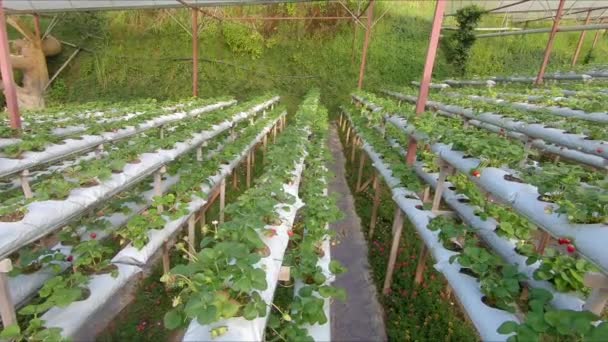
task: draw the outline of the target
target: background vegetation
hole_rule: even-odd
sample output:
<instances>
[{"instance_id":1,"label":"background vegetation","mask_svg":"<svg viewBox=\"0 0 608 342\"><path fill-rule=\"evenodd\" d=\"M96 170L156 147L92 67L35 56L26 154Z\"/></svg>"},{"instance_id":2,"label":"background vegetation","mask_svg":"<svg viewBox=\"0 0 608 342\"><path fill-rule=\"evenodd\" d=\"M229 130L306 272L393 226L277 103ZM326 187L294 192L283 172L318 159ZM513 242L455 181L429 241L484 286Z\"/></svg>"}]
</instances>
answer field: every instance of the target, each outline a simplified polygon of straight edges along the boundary
<instances>
[{"instance_id":1,"label":"background vegetation","mask_svg":"<svg viewBox=\"0 0 608 342\"><path fill-rule=\"evenodd\" d=\"M200 37L200 88L202 97L231 94L241 98L270 89L275 89L290 100L301 96L311 87L321 87L324 102L333 108L340 102L346 100L348 92L356 86L364 32L350 21L324 20L250 21L217 20L207 16L202 21ZM185 9L145 10L62 14L53 32L59 38L85 48L91 52L82 52L54 84L49 94L50 102L82 102L94 100L118 100L146 97L162 99L188 97L191 93L191 38L181 25L190 28L190 12ZM434 7L433 1L378 1L375 12L376 19L381 17L373 29L365 86L371 88L404 84L420 78L422 70ZM533 35L480 39L475 42L467 67L467 76L520 73L532 74L538 69L548 35ZM303 16L348 15L339 4L313 3L231 7L221 8L221 16ZM550 70L563 69L569 65L578 37L578 32L558 34L550 66ZM443 79L457 75L456 69L446 61L445 50L448 42L442 42L435 70L435 79ZM603 63L608 60L608 45L603 34L594 54L594 62ZM51 72L58 68L74 49L66 46L63 54L50 60ZM481 26L502 26L503 16L484 16ZM584 60L594 35L592 31L587 36L580 60ZM448 17L445 26L456 26L455 17ZM358 2L350 1L350 9L358 9ZM547 22L528 26L547 26ZM454 33L443 31L446 37Z\"/></svg>"}]
</instances>

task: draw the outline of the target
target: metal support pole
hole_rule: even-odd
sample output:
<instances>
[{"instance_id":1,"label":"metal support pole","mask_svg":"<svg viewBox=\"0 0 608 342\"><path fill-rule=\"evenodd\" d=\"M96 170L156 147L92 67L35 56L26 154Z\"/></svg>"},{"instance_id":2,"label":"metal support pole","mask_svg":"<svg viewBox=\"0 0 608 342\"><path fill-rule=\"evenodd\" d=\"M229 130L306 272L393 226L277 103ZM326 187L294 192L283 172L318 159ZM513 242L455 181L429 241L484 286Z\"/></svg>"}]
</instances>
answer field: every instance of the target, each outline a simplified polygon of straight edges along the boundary
<instances>
[{"instance_id":1,"label":"metal support pole","mask_svg":"<svg viewBox=\"0 0 608 342\"><path fill-rule=\"evenodd\" d=\"M0 72L3 84L7 107L9 115L11 128L18 130L21 129L21 118L18 105L16 89L13 76L13 72L10 59L10 50L6 27L6 21L3 4L3 0L0 0Z\"/></svg>"},{"instance_id":2,"label":"metal support pole","mask_svg":"<svg viewBox=\"0 0 608 342\"><path fill-rule=\"evenodd\" d=\"M593 50L596 46L599 38L600 32L600 30L597 30L595 34L591 49ZM600 20L600 24L604 21Z\"/></svg>"},{"instance_id":3,"label":"metal support pole","mask_svg":"<svg viewBox=\"0 0 608 342\"><path fill-rule=\"evenodd\" d=\"M198 37L198 9L194 8L190 11L192 11L192 37L193 57L193 61L192 59L193 65L192 76L193 86L192 84L193 90L193 96L198 98L198 60L199 56Z\"/></svg>"},{"instance_id":4,"label":"metal support pole","mask_svg":"<svg viewBox=\"0 0 608 342\"><path fill-rule=\"evenodd\" d=\"M580 51L582 47L585 38L586 32L587 31L582 31L580 34L576 49L575 50L571 65L574 67L575 66L579 56ZM592 12L593 11L589 10L586 17L584 24L584 25L588 25L590 21Z\"/></svg>"},{"instance_id":5,"label":"metal support pole","mask_svg":"<svg viewBox=\"0 0 608 342\"><path fill-rule=\"evenodd\" d=\"M428 99L429 90L432 77L432 73L437 52L443 19L445 9L447 1L445 0L437 0L433 22L425 64L422 78L420 83L420 87L418 99L416 103L416 115L420 115L425 111L425 107ZM413 165L415 161L417 145L416 139L410 138L407 151L406 159L407 165Z\"/></svg>"},{"instance_id":6,"label":"metal support pole","mask_svg":"<svg viewBox=\"0 0 608 342\"><path fill-rule=\"evenodd\" d=\"M373 19L373 12L375 0L371 0L367 12L367 24L364 43L363 47L362 58L360 66L360 70L358 84L358 89L362 89L363 84L363 80L365 72L367 58L367 54L369 45L371 39L371 35Z\"/></svg>"},{"instance_id":7,"label":"metal support pole","mask_svg":"<svg viewBox=\"0 0 608 342\"><path fill-rule=\"evenodd\" d=\"M40 18L38 14L34 14L33 17L35 31L35 35L36 39L41 39L40 19Z\"/></svg>"},{"instance_id":8,"label":"metal support pole","mask_svg":"<svg viewBox=\"0 0 608 342\"><path fill-rule=\"evenodd\" d=\"M388 294L392 283L392 281L395 263L398 255L398 251L401 235L402 234L404 217L403 213L399 207L397 207L395 213L393 224L393 239L387 268L386 275L383 287L383 293L384 295Z\"/></svg>"},{"instance_id":9,"label":"metal support pole","mask_svg":"<svg viewBox=\"0 0 608 342\"><path fill-rule=\"evenodd\" d=\"M560 0L560 2L556 14L550 35L547 44L544 54L543 60L538 74L535 83L537 85L541 85L543 82L544 75L547 67L552 49L554 42L556 33L557 33L560 21L565 3L565 0Z\"/></svg>"}]
</instances>

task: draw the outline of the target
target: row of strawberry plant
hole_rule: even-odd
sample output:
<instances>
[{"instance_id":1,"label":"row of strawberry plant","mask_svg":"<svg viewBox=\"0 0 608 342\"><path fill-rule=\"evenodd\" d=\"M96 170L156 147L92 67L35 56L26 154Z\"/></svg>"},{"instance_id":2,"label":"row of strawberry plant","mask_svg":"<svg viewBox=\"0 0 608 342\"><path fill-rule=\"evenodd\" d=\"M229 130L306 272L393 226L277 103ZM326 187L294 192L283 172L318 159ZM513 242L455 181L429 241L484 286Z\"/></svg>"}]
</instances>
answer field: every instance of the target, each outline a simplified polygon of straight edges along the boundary
<instances>
[{"instance_id":1,"label":"row of strawberry plant","mask_svg":"<svg viewBox=\"0 0 608 342\"><path fill-rule=\"evenodd\" d=\"M98 242L96 233L91 233L91 239L78 243L72 250L71 260L74 273L68 276L58 276L50 280L41 290L41 295L46 301L29 305L19 312L23 315L34 315L24 334L29 337L49 333L71 337L95 312L98 308L140 271L139 266L143 266L149 260L144 260L141 264L132 266L124 263L117 256L110 258L116 248L129 242L127 237L120 230L115 233L121 240L118 245L106 247ZM165 210L161 211L155 208L148 209L141 214L132 218L126 225L141 223L140 217L150 224L146 233L150 239L155 239L164 231L172 229L163 240L169 237L182 226L184 221L180 215L186 215L188 202L197 202L196 197L206 198L212 190L216 188L219 181L231 173L224 165L236 166L244 157L245 153L257 143L284 114L277 109L267 118L260 120L244 129L241 136L229 146L239 146L245 152L237 153L233 150L222 148L202 165L206 165L200 173L201 163L194 155L181 160L175 170L179 172L179 179L171 186L171 190L163 196L154 198L153 205L163 205ZM73 296L64 297L60 301L54 300L53 294L47 295L48 291L55 292L66 287L72 290ZM39 318L45 321L45 325L52 328L37 331ZM81 297L86 288L90 294L87 299ZM166 221L165 227L151 224ZM156 234L151 232L156 229L162 229ZM81 274L92 274L86 279ZM177 193L185 195L178 199ZM104 274L110 269L111 275ZM174 223L181 218L180 224ZM135 238L144 241L141 236ZM127 245L123 252L131 247ZM41 317L36 318L46 311ZM145 247L135 244L141 248Z\"/></svg>"},{"instance_id":2,"label":"row of strawberry plant","mask_svg":"<svg viewBox=\"0 0 608 342\"><path fill-rule=\"evenodd\" d=\"M490 192L495 198L510 204L513 208L539 226L556 237L573 236L574 242L585 256L600 266L605 269L606 261L597 242L605 235L596 230L601 229L602 224L580 226L596 227L594 238L579 229L579 225L568 223L566 218L553 213L556 208L555 204L545 202L543 197L539 196L536 188L532 187L513 177L511 172L506 172L500 169L490 167L486 168L479 168L484 166L483 162L478 159L471 158L467 152L458 152L447 145L433 143L439 138L443 140L449 139L447 132L430 141L432 151L444 161L472 179L486 191ZM563 178L562 174L558 173L551 178L549 174L537 178L544 183L539 186L550 186L556 187L561 184L579 187L580 179ZM586 186L579 191L573 193L578 196L569 200L589 200L589 195L598 196L597 191L590 191ZM403 119L389 118L390 123L410 134L415 128L409 127ZM587 201L582 201L583 210L593 213L601 212L602 208L594 207L599 202ZM568 213L568 219L575 222L581 219L581 216L573 217L578 212L571 210L581 210L580 206L576 208L564 208ZM433 120L432 114L428 114L423 117ZM542 169L533 168L533 172L542 172ZM475 133L471 132L470 136L473 137ZM558 189L565 192L567 189ZM594 218L596 214L589 217ZM552 172L556 172L553 168Z\"/></svg>"},{"instance_id":3,"label":"row of strawberry plant","mask_svg":"<svg viewBox=\"0 0 608 342\"><path fill-rule=\"evenodd\" d=\"M586 91L569 91L556 87L545 89L541 89L522 87L503 86L488 89L468 88L459 89L457 93L467 95L476 95L485 96L491 98L503 98L512 101L537 103L547 106L551 106L555 109L561 107L565 107L576 110L583 111L578 117L582 119L588 119L593 120L591 113L605 113L608 102L608 95ZM605 117L606 115L601 116L597 115L597 117ZM555 110L551 112L558 114Z\"/></svg>"},{"instance_id":4,"label":"row of strawberry plant","mask_svg":"<svg viewBox=\"0 0 608 342\"><path fill-rule=\"evenodd\" d=\"M583 132L587 134L596 135L603 139L604 132L595 125L589 125L576 122L561 124L552 125L556 118L550 114L541 121L532 117L526 112L472 100L466 98L462 99L442 95L447 102L457 103L457 105L446 105L440 102L428 101L426 107L464 116L469 119L475 119L512 131L520 132L532 138L538 138L554 144L604 158L608 158L608 150L604 149L605 145L603 140L593 140L579 133ZM415 102L416 98L412 96L404 96L403 98L410 102ZM566 126L574 131L566 131ZM583 129L577 127L582 125L586 127ZM561 128L554 128L552 126Z\"/></svg>"},{"instance_id":5,"label":"row of strawberry plant","mask_svg":"<svg viewBox=\"0 0 608 342\"><path fill-rule=\"evenodd\" d=\"M564 136L560 130L547 130L539 124L529 125L524 123L504 120L499 116L489 113L485 113L477 115L471 111L453 106L446 106L429 100L428 108L437 109L436 113L440 115L465 121L464 125L472 125L493 133L516 140L518 140L525 144L526 149L532 148L538 151L556 158L563 158L583 165L587 165L599 169L604 169L608 167L608 160L601 156L581 151L581 148L572 148L564 147L564 145L577 147L577 140L585 140L579 137L575 137L574 140ZM414 103L417 101L416 97L395 92L389 91L383 91L383 93L393 98L403 101ZM397 106L394 102L385 108L390 108ZM601 148L595 152L604 152ZM396 110L399 111L398 106Z\"/></svg>"},{"instance_id":6,"label":"row of strawberry plant","mask_svg":"<svg viewBox=\"0 0 608 342\"><path fill-rule=\"evenodd\" d=\"M608 215L604 208L603 200L597 196L605 189L604 181L605 176L600 172L585 169L579 166L561 162L556 165L548 162L536 161L530 165L522 162L528 157L522 145L508 140L489 132L473 127L463 127L462 121L429 113L420 117L416 117L411 109L400 107L401 111L408 120L404 129L411 132L415 131L424 135L424 139L431 142L439 142L451 145L452 149L462 151L467 155L478 157L481 161L478 167L494 167L499 168L505 166L518 171L517 176L538 188L544 200L555 202L559 205L558 213L565 214L572 223L600 223L605 221ZM399 126L398 116L388 121ZM586 184L594 186L589 188Z\"/></svg>"},{"instance_id":7,"label":"row of strawberry plant","mask_svg":"<svg viewBox=\"0 0 608 342\"><path fill-rule=\"evenodd\" d=\"M334 233L328 229L328 225L341 217L334 199L327 194L327 179L331 176L327 168L330 157L326 144L328 133L327 110L321 107L317 112L318 118L313 124L311 132L311 143L308 148L308 154L300 188L300 196L305 205L298 213L298 218L292 230L293 234L290 240L282 265L289 268L291 279L276 291L272 310L266 330L266 340L277 338L302 341L331 341L330 304L331 298L344 300L346 295L343 289L330 286L335 276L345 271L339 262L331 259L330 252L330 241ZM286 301L278 302L277 298L287 297Z\"/></svg>"},{"instance_id":8,"label":"row of strawberry plant","mask_svg":"<svg viewBox=\"0 0 608 342\"><path fill-rule=\"evenodd\" d=\"M271 302L275 288L282 257L289 238L288 233L291 227L297 210L302 204L298 197L298 189L306 151L311 122L315 120L318 103L318 93L312 93L307 96L293 120L266 155L265 172L255 181L255 186L249 189L225 209L228 220L205 231L199 248L193 253L188 252L189 263L179 265L163 276L162 281L180 290L174 302L174 308L165 315L165 327L173 329L189 324L184 340L206 340L221 336L234 340L262 340L257 334L262 332L267 319L267 302ZM256 317L263 318L252 321ZM215 267L208 267L210 263Z\"/></svg>"},{"instance_id":9,"label":"row of strawberry plant","mask_svg":"<svg viewBox=\"0 0 608 342\"><path fill-rule=\"evenodd\" d=\"M478 279L484 303L510 312L521 311L516 304L518 296L522 291L519 282L527 277L520 273L515 265L506 264L495 255L484 248L477 239L470 228L446 217L434 217L427 228L439 232L438 237L442 243L444 249L461 253L450 256L450 263L457 262L461 270L465 269ZM525 323L520 327L515 322L503 323L498 330L499 333L517 333L517 337L524 340L530 336L528 327L529 323L535 328L543 330L535 330L536 334L589 336L596 338L603 336L605 327L596 329L593 323L598 317L588 312L573 312L566 310L555 310L546 305L554 297L551 293L542 289L533 289L531 306L537 309L535 304L539 297L544 299L540 307L541 313L532 312L530 317L526 317ZM494 319L490 314L487 318L470 317L476 324L485 326ZM578 326L564 333L563 330L568 328L576 320ZM541 320L546 317L547 322L542 325L536 322L540 314ZM437 180L433 177L422 177L429 183ZM439 269L445 270L445 266L435 266ZM469 304L475 304L470 302L464 302L467 309ZM405 150L400 146L400 151L405 155ZM477 311L469 310L470 316L472 311L474 316ZM480 231L486 236L490 232ZM478 306L482 298L478 298Z\"/></svg>"},{"instance_id":10,"label":"row of strawberry plant","mask_svg":"<svg viewBox=\"0 0 608 342\"><path fill-rule=\"evenodd\" d=\"M159 110L146 113L130 120L120 121L112 123L113 127L106 125L98 129L93 127L83 132L80 136L68 139L58 138L50 138L49 134L33 135L27 135L29 140L23 140L17 144L4 148L2 158L2 167L0 171L0 177L5 178L22 171L58 161L99 147L105 144L131 137L151 129L174 123L186 118L195 117L200 114L219 109L234 104L234 100L216 102L212 102L202 107L198 107L187 112L180 112L159 116Z\"/></svg>"},{"instance_id":11,"label":"row of strawberry plant","mask_svg":"<svg viewBox=\"0 0 608 342\"><path fill-rule=\"evenodd\" d=\"M67 268L73 245L81 241L88 241L91 236L102 239L107 237L152 205L153 196L158 196L152 185L144 182L136 187L117 195L102 208L89 214L78 221L63 228L58 234L59 243L48 249L39 242L21 249L9 257L13 262L13 269L9 282L9 286L12 302L18 306L55 274ZM190 170L192 164L200 166L200 162L195 163L191 158L185 157L169 165L167 179L163 180L161 193L165 193L179 181L180 177L179 172L182 168ZM213 141L204 148L208 151L202 159L197 155L197 160L206 161L220 153L235 138L224 133L225 138L217 143ZM238 136L240 136L245 128L240 128ZM248 126L243 123L238 126Z\"/></svg>"},{"instance_id":12,"label":"row of strawberry plant","mask_svg":"<svg viewBox=\"0 0 608 342\"><path fill-rule=\"evenodd\" d=\"M505 339L495 330L503 323L517 318L509 312L492 308L482 303L481 299L483 295L476 280L459 272L460 266L457 262L449 264L449 258L456 253L446 249L439 243L437 234L428 229L429 222L437 215L427 208L410 186L413 185L413 189L421 187L422 182L418 181L412 184L401 184L392 174L392 167L405 164L402 158L400 163L388 163L383 159L384 154L376 152L376 148L390 150L399 154L382 136L382 131L374 129L374 125L363 115L350 115L357 109L344 107L342 112L346 117L347 126L359 135L363 141L363 148L371 160L373 166L391 189L393 199L397 206L393 228L393 242L385 279L383 293L389 293L392 280L392 272L398 252L398 248L401 237L402 223L396 216L405 215L435 259L435 269L442 273L453 289L456 296L479 333L482 340L489 340L496 341ZM367 137L375 137L376 144L368 144ZM413 173L413 168L408 167Z\"/></svg>"},{"instance_id":13,"label":"row of strawberry plant","mask_svg":"<svg viewBox=\"0 0 608 342\"><path fill-rule=\"evenodd\" d=\"M596 126L608 123L608 115L604 112L587 113L583 111L565 107L548 107L544 105L530 104L526 102L513 102L513 98L517 98L519 96L509 93L490 97L474 95L463 96L458 92L447 92L439 99L445 102L456 101L460 105L468 109L473 105L482 111L491 111L505 115L514 119L531 123L537 123L541 122L546 123L548 127L562 129L568 132L579 134L583 134L594 140L606 140L606 135L601 132ZM527 113L533 113L535 117L530 117ZM477 103L472 104L470 100Z\"/></svg>"},{"instance_id":14,"label":"row of strawberry plant","mask_svg":"<svg viewBox=\"0 0 608 342\"><path fill-rule=\"evenodd\" d=\"M220 112L207 115L205 119L192 125L191 129L184 129L174 136L163 139L150 139L148 143L154 143L160 150L153 154L149 153L140 154L134 153L130 156L120 155L120 149L115 157L122 158L130 158L131 164L123 165L122 172L111 175L108 180L104 181L97 185L72 191L64 201L38 201L27 205L27 214L17 222L9 222L1 223L3 235L1 250L3 255L13 252L23 245L32 242L66 224L69 220L102 203L110 197L138 183L147 176L160 172L163 166L184 154L199 147L205 142L227 131L237 123L242 121L272 105L276 102L277 98L273 98L259 104L244 112L237 112L232 118L227 118L225 113ZM149 146L134 147L136 152L138 148L147 150ZM110 166L104 165L102 170L107 170Z\"/></svg>"}]
</instances>

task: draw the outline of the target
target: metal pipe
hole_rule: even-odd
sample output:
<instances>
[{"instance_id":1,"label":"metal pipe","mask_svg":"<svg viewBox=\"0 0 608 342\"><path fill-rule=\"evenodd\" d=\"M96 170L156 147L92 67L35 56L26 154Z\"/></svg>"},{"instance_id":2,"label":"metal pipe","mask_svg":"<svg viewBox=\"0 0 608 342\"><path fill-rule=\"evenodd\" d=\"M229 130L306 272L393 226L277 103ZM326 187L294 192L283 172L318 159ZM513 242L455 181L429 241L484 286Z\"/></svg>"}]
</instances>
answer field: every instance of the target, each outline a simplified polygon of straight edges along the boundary
<instances>
[{"instance_id":1,"label":"metal pipe","mask_svg":"<svg viewBox=\"0 0 608 342\"><path fill-rule=\"evenodd\" d=\"M553 46L555 38L556 33L557 33L560 21L563 11L566 0L560 0L559 4L551 31L544 54L543 60L538 74L535 83L537 85L541 85L543 82L544 75L547 67Z\"/></svg>"},{"instance_id":2,"label":"metal pipe","mask_svg":"<svg viewBox=\"0 0 608 342\"><path fill-rule=\"evenodd\" d=\"M576 64L581 49L585 38L586 32L587 31L582 31L580 34L579 38L573 57L571 65L574 67ZM591 15L592 11L588 11L584 24L584 25L588 25L591 19Z\"/></svg>"},{"instance_id":3,"label":"metal pipe","mask_svg":"<svg viewBox=\"0 0 608 342\"><path fill-rule=\"evenodd\" d=\"M371 38L371 34L372 28L371 30L373 19L373 12L375 0L371 0L369 6L367 10L368 11L367 16L367 27L365 35L365 39L363 47L362 58L360 66L360 71L358 83L358 89L362 89L363 81L365 70L367 57L367 53L369 45Z\"/></svg>"},{"instance_id":4,"label":"metal pipe","mask_svg":"<svg viewBox=\"0 0 608 342\"><path fill-rule=\"evenodd\" d=\"M476 35L476 38L487 38L503 36L520 35L535 34L546 33L551 32L551 28L541 28L537 29L532 29L526 30L505 32L489 33ZM601 30L608 29L608 24L603 24L581 25L567 26L558 28L557 32L573 32L580 31Z\"/></svg>"},{"instance_id":5,"label":"metal pipe","mask_svg":"<svg viewBox=\"0 0 608 342\"><path fill-rule=\"evenodd\" d=\"M422 78L420 83L419 94L416 105L416 115L419 116L424 112L428 97L432 74L440 36L446 4L447 0L437 0L433 22L425 64ZM410 137L406 158L406 163L409 165L414 165L416 158L417 142L414 138Z\"/></svg>"},{"instance_id":6,"label":"metal pipe","mask_svg":"<svg viewBox=\"0 0 608 342\"><path fill-rule=\"evenodd\" d=\"M13 72L10 59L10 49L8 39L5 14L4 11L4 5L2 0L0 0L0 71L4 88L4 92L6 100L10 121L11 128L16 129L21 129L21 119L17 100L16 87L13 76Z\"/></svg>"},{"instance_id":7,"label":"metal pipe","mask_svg":"<svg viewBox=\"0 0 608 342\"><path fill-rule=\"evenodd\" d=\"M193 57L192 61L193 65L192 74L192 81L193 97L198 97L198 58L199 54L198 39L198 9L192 9L192 39Z\"/></svg>"}]
</instances>

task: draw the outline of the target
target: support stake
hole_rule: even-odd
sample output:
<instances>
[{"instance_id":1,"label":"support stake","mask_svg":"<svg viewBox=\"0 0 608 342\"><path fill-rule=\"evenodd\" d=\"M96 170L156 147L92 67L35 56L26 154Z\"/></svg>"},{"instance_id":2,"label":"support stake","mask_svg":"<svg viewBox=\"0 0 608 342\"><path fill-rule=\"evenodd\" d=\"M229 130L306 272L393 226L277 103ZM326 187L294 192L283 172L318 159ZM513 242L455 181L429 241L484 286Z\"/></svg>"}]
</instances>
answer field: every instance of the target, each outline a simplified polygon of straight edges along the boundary
<instances>
[{"instance_id":1,"label":"support stake","mask_svg":"<svg viewBox=\"0 0 608 342\"><path fill-rule=\"evenodd\" d=\"M391 249L389 257L385 280L383 287L383 294L385 295L389 293L392 282L393 275L395 263L397 258L398 254L399 245L403 227L404 216L403 213L398 206L395 211L392 230L393 230L393 237Z\"/></svg>"},{"instance_id":2,"label":"support stake","mask_svg":"<svg viewBox=\"0 0 608 342\"><path fill-rule=\"evenodd\" d=\"M154 173L154 197L158 197L162 196L162 176L166 171L166 167L162 166L158 171ZM158 205L157 209L159 213L163 213L163 207L162 205Z\"/></svg>"},{"instance_id":3,"label":"support stake","mask_svg":"<svg viewBox=\"0 0 608 342\"><path fill-rule=\"evenodd\" d=\"M25 169L27 170L23 170L20 174L19 179L24 195L25 199L29 199L33 198L33 194L29 183L29 177L28 179L29 174L29 170Z\"/></svg>"},{"instance_id":4,"label":"support stake","mask_svg":"<svg viewBox=\"0 0 608 342\"><path fill-rule=\"evenodd\" d=\"M380 202L380 196L381 192L378 175L375 171L373 181L373 187L375 191L374 195L372 211L370 225L369 235L370 239L373 237L374 230L376 225L378 209Z\"/></svg>"},{"instance_id":5,"label":"support stake","mask_svg":"<svg viewBox=\"0 0 608 342\"><path fill-rule=\"evenodd\" d=\"M168 246L168 242L164 242L163 244L162 251L162 259L163 273L166 274L170 271L170 254L169 256L170 247Z\"/></svg>"},{"instance_id":6,"label":"support stake","mask_svg":"<svg viewBox=\"0 0 608 342\"><path fill-rule=\"evenodd\" d=\"M6 327L17 323L15 308L11 298L9 285L7 273L13 269L11 260L7 258L0 262L0 315L2 319L3 326Z\"/></svg>"},{"instance_id":7,"label":"support stake","mask_svg":"<svg viewBox=\"0 0 608 342\"><path fill-rule=\"evenodd\" d=\"M249 188L250 188L251 184L251 162L252 160L251 155L251 151L248 151L246 159L246 187Z\"/></svg>"},{"instance_id":8,"label":"support stake","mask_svg":"<svg viewBox=\"0 0 608 342\"><path fill-rule=\"evenodd\" d=\"M225 215L224 208L225 210L225 194L226 182L224 177L221 182L220 189L220 198L219 211L220 209L219 218L219 222L220 224L224 223Z\"/></svg>"},{"instance_id":9,"label":"support stake","mask_svg":"<svg viewBox=\"0 0 608 342\"><path fill-rule=\"evenodd\" d=\"M188 236L189 248L189 252L194 255L196 252L195 248L196 238L195 232L196 222L196 217L195 215L191 215L188 220Z\"/></svg>"},{"instance_id":10,"label":"support stake","mask_svg":"<svg viewBox=\"0 0 608 342\"><path fill-rule=\"evenodd\" d=\"M358 192L360 188L362 180L362 176L365 162L366 162L366 155L365 153L361 153L357 179L356 188Z\"/></svg>"},{"instance_id":11,"label":"support stake","mask_svg":"<svg viewBox=\"0 0 608 342\"><path fill-rule=\"evenodd\" d=\"M571 65L573 67L576 65L580 52L581 49L586 35L586 31L584 29L580 34L579 38L573 57ZM591 17L592 10L589 10L586 17L584 24L584 25L588 25L590 21Z\"/></svg>"},{"instance_id":12,"label":"support stake","mask_svg":"<svg viewBox=\"0 0 608 342\"><path fill-rule=\"evenodd\" d=\"M416 270L415 277L415 283L419 285L423 283L423 276L426 266L426 260L428 256L428 251L427 247L423 243L420 253Z\"/></svg>"},{"instance_id":13,"label":"support stake","mask_svg":"<svg viewBox=\"0 0 608 342\"><path fill-rule=\"evenodd\" d=\"M585 275L584 280L584 284L589 287L593 289L583 307L584 309L593 313L599 316L601 316L608 301L608 277L602 274L594 272L590 272Z\"/></svg>"}]
</instances>

